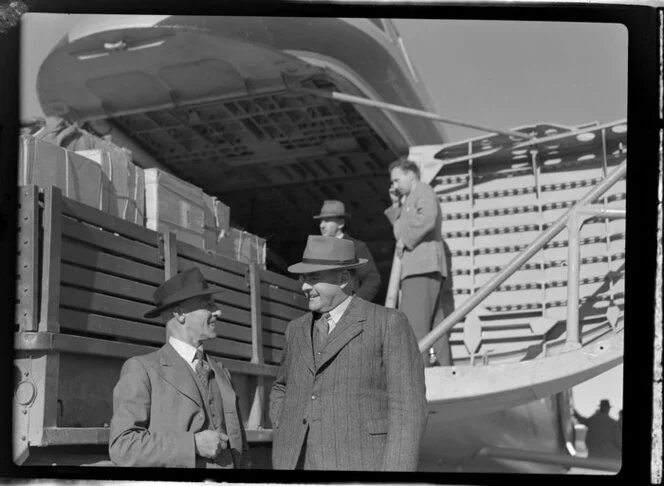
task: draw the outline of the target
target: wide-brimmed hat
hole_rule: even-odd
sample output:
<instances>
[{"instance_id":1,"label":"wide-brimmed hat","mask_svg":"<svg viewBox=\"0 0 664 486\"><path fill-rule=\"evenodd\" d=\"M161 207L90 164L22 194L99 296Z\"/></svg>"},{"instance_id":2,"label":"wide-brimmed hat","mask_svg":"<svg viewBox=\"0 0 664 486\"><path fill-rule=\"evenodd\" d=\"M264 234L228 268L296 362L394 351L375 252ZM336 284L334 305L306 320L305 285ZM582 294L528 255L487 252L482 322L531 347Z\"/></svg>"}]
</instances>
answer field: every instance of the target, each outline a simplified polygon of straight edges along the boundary
<instances>
[{"instance_id":1,"label":"wide-brimmed hat","mask_svg":"<svg viewBox=\"0 0 664 486\"><path fill-rule=\"evenodd\" d=\"M160 316L163 311L181 302L191 298L222 292L222 288L209 287L201 272L197 267L193 267L174 276L161 285L154 293L155 308L145 313L143 318L154 318Z\"/></svg>"},{"instance_id":2,"label":"wide-brimmed hat","mask_svg":"<svg viewBox=\"0 0 664 486\"><path fill-rule=\"evenodd\" d=\"M314 219L333 218L350 218L350 214L345 212L345 206L343 202L336 200L325 200L322 207L319 215L312 216Z\"/></svg>"},{"instance_id":3,"label":"wide-brimmed hat","mask_svg":"<svg viewBox=\"0 0 664 486\"><path fill-rule=\"evenodd\" d=\"M349 240L333 237L309 235L306 247L304 251L302 261L293 265L288 268L289 272L297 274L304 274L328 270L345 269L352 269L366 264L368 260L363 258L357 258L355 254L355 247L354 242Z\"/></svg>"}]
</instances>

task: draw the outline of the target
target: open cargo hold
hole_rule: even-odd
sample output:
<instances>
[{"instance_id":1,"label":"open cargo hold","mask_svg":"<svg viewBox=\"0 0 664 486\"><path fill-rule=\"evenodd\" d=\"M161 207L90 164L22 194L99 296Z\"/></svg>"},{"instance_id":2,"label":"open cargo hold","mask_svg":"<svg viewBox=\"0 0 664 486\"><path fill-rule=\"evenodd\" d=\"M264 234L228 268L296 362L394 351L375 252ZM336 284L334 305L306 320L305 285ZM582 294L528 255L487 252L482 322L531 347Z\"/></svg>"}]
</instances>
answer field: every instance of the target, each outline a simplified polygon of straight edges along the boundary
<instances>
[{"instance_id":1,"label":"open cargo hold","mask_svg":"<svg viewBox=\"0 0 664 486\"><path fill-rule=\"evenodd\" d=\"M173 231L179 240L200 248L214 251L219 233L216 220L215 209L220 203L214 198L207 195L198 187L161 170L152 168L144 171L145 179L146 227L156 231Z\"/></svg>"},{"instance_id":2,"label":"open cargo hold","mask_svg":"<svg viewBox=\"0 0 664 486\"><path fill-rule=\"evenodd\" d=\"M162 321L143 319L142 314L151 307L153 291L175 272L198 266L210 284L225 289L215 297L222 314L216 337L205 344L207 352L226 366L232 374L249 440L261 442L269 440L269 424L267 416L267 392L281 358L286 324L306 312L307 306L297 282L283 276L219 256L176 239L174 233L158 233L63 197L57 188L46 188L43 195L33 186L20 188L20 236L18 280L22 292L17 306L15 370L25 376L23 390L34 391L28 400L15 401L15 439L35 450L48 446L105 444L108 440L108 424L112 414L112 393L123 362L129 357L154 351L165 343L165 330ZM38 451L31 451L29 457L38 458Z\"/></svg>"},{"instance_id":3,"label":"open cargo hold","mask_svg":"<svg viewBox=\"0 0 664 486\"><path fill-rule=\"evenodd\" d=\"M131 159L131 152L111 144L106 144L105 148L99 149L78 151L77 153L86 157L98 163L109 180L111 185L109 208L109 213L131 222L143 226L145 219L145 182L143 169L135 165Z\"/></svg>"},{"instance_id":4,"label":"open cargo hold","mask_svg":"<svg viewBox=\"0 0 664 486\"><path fill-rule=\"evenodd\" d=\"M99 165L93 161L79 154L67 150L53 144L28 135L20 137L19 162L19 185L37 185L41 187L55 186L59 188L65 196L72 199L105 212L109 211L110 189L110 181Z\"/></svg>"}]
</instances>

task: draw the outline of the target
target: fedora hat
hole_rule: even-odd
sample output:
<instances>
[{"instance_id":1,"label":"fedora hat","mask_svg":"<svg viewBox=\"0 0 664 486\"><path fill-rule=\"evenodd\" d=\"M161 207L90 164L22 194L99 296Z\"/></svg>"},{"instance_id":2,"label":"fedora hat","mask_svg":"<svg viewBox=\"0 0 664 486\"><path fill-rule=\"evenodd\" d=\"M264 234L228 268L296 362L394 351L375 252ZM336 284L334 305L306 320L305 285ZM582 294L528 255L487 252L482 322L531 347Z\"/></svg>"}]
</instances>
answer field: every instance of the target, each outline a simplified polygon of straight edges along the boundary
<instances>
[{"instance_id":1,"label":"fedora hat","mask_svg":"<svg viewBox=\"0 0 664 486\"><path fill-rule=\"evenodd\" d=\"M345 212L345 206L343 202L336 200L325 200L322 207L319 215L313 216L314 219L333 218L337 217L342 218L350 218L350 214Z\"/></svg>"},{"instance_id":2,"label":"fedora hat","mask_svg":"<svg viewBox=\"0 0 664 486\"><path fill-rule=\"evenodd\" d=\"M291 266L287 269L290 273L303 274L327 270L346 269L352 269L363 265L369 260L355 257L355 246L353 241L332 237L309 235L306 247L304 251L302 261Z\"/></svg>"},{"instance_id":3,"label":"fedora hat","mask_svg":"<svg viewBox=\"0 0 664 486\"><path fill-rule=\"evenodd\" d=\"M222 292L222 289L209 287L201 272L196 266L172 277L159 287L154 293L155 308L145 313L143 318L154 318L159 316L165 310L181 302L191 298Z\"/></svg>"},{"instance_id":4,"label":"fedora hat","mask_svg":"<svg viewBox=\"0 0 664 486\"><path fill-rule=\"evenodd\" d=\"M601 400L599 405L600 409L609 409L611 408L610 401L607 399L603 399Z\"/></svg>"}]
</instances>

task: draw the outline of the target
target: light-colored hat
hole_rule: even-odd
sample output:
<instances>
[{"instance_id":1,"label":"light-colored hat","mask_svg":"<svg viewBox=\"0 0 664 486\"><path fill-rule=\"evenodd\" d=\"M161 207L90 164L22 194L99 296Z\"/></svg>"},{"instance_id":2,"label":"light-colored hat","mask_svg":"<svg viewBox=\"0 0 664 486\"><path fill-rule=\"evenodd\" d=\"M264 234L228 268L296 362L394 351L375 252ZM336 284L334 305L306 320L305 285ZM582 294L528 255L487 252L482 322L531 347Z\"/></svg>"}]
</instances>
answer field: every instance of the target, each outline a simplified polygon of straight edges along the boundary
<instances>
[{"instance_id":1,"label":"light-colored hat","mask_svg":"<svg viewBox=\"0 0 664 486\"><path fill-rule=\"evenodd\" d=\"M336 200L325 200L321 209L320 214L313 217L315 219L332 218L336 217L345 218L350 218L350 214L345 212L345 206L343 202Z\"/></svg>"},{"instance_id":2,"label":"light-colored hat","mask_svg":"<svg viewBox=\"0 0 664 486\"><path fill-rule=\"evenodd\" d=\"M328 270L345 269L352 269L366 264L368 260L363 258L357 258L355 254L355 246L353 242L349 240L333 237L309 235L306 247L304 251L302 261L293 265L288 268L289 272L297 274L305 274Z\"/></svg>"}]
</instances>

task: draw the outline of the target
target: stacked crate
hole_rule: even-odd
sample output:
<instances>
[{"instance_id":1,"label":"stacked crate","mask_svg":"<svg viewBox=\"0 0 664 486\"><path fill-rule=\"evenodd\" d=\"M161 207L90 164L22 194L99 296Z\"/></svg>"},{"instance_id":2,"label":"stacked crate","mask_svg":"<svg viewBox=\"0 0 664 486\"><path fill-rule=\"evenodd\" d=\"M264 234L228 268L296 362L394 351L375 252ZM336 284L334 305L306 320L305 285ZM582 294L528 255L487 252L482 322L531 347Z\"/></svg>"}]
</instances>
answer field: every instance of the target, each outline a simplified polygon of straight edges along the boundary
<instances>
[{"instance_id":1,"label":"stacked crate","mask_svg":"<svg viewBox=\"0 0 664 486\"><path fill-rule=\"evenodd\" d=\"M58 146L31 136L25 135L20 137L19 154L19 186L36 185L43 188L50 186L58 187L65 196L72 199L105 212L109 211L110 187L110 181L99 165L79 154L64 149Z\"/></svg>"},{"instance_id":2,"label":"stacked crate","mask_svg":"<svg viewBox=\"0 0 664 486\"><path fill-rule=\"evenodd\" d=\"M266 242L263 238L230 226L230 208L217 199L204 193L202 189L159 169L143 169L134 164L129 151L100 139L95 143L99 148L74 152L35 137L26 135L20 138L19 186L33 185L43 188L53 186L60 188L64 196L133 223L160 232L173 231L179 240L205 250L245 263L255 262L265 269L266 257Z\"/></svg>"},{"instance_id":3,"label":"stacked crate","mask_svg":"<svg viewBox=\"0 0 664 486\"><path fill-rule=\"evenodd\" d=\"M159 169L145 169L146 189L146 226L156 231L173 231L178 239L189 244L243 263L257 263L265 269L266 255L266 241L257 236L230 226L230 209L219 200L206 194L198 187Z\"/></svg>"}]
</instances>

